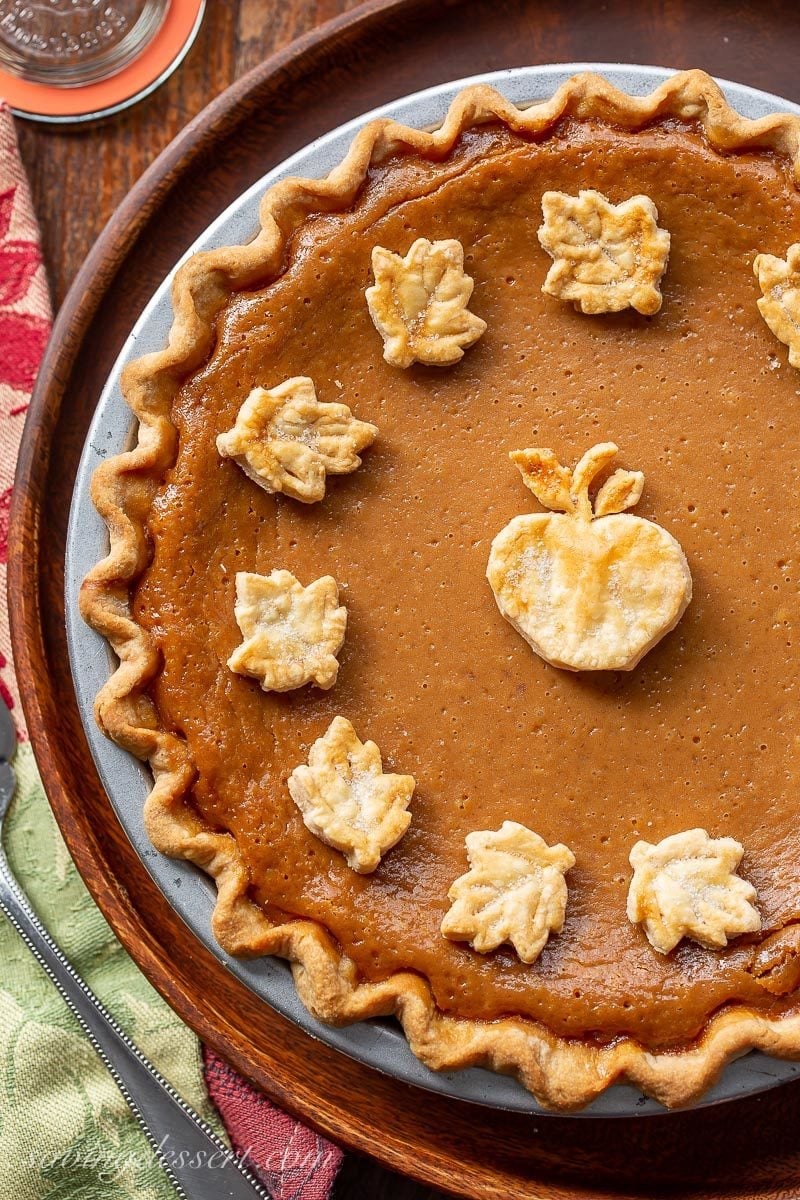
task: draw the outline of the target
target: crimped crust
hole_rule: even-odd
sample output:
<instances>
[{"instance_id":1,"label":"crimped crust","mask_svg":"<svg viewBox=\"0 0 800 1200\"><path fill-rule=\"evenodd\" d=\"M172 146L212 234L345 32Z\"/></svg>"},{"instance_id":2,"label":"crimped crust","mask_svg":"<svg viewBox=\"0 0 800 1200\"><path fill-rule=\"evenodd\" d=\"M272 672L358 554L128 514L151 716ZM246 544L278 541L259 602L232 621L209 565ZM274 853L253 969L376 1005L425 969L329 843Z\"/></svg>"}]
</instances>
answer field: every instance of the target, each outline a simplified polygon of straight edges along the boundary
<instances>
[{"instance_id":1,"label":"crimped crust","mask_svg":"<svg viewBox=\"0 0 800 1200\"><path fill-rule=\"evenodd\" d=\"M580 1108L617 1080L625 1079L668 1106L689 1105L712 1084L728 1060L754 1048L782 1057L800 1057L800 1015L770 1019L743 1005L724 1009L710 1020L700 1038L689 1047L657 1054L627 1037L604 1046L560 1037L533 1019L511 1017L488 1022L445 1015L437 1009L426 981L415 973L399 972L381 983L360 982L355 967L321 925L303 918L276 925L247 897L249 875L232 836L212 831L184 801L196 774L185 742L159 726L159 715L145 690L159 671L159 655L149 635L132 617L131 589L150 561L146 524L152 500L176 453L176 431L170 420L172 402L184 378L206 360L213 346L215 317L236 290L266 283L280 273L286 241L309 214L342 210L354 203L370 165L405 151L442 158L467 128L496 120L521 133L544 134L563 117L601 119L634 130L661 116L699 121L711 146L722 151L763 148L789 156L800 182L800 118L778 114L751 121L731 110L714 81L701 70L676 74L647 97L631 98L595 74L576 75L549 100L521 111L488 86L468 87L456 97L441 127L430 134L383 119L372 122L357 134L345 159L323 180L287 179L267 191L260 208L261 232L249 244L196 253L178 270L173 285L174 319L167 347L131 363L123 373L122 390L140 425L135 448L101 464L92 481L93 502L110 529L110 554L88 574L81 591L81 612L90 625L108 639L121 662L96 699L96 717L104 733L151 766L155 783L145 805L145 826L155 847L164 854L193 862L214 878L218 891L212 929L224 949L233 955L280 955L290 960L299 996L316 1018L336 1024L392 1014L401 1022L412 1050L425 1065L436 1070L480 1066L515 1075L543 1106L564 1110Z\"/></svg>"}]
</instances>

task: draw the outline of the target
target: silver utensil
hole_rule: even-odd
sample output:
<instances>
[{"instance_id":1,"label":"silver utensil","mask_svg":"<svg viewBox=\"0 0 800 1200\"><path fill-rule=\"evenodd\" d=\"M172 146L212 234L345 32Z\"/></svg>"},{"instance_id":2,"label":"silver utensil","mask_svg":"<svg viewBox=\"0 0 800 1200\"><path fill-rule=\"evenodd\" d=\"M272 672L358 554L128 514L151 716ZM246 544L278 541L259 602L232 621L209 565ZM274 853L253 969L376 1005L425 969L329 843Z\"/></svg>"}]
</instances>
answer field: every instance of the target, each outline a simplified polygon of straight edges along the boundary
<instances>
[{"instance_id":1,"label":"silver utensil","mask_svg":"<svg viewBox=\"0 0 800 1200\"><path fill-rule=\"evenodd\" d=\"M2 845L2 826L17 784L11 763L16 747L16 731L8 709L0 699L0 907L63 996L119 1088L181 1200L272 1200L269 1193L243 1163L186 1103L139 1050L87 986L39 921L12 873Z\"/></svg>"}]
</instances>

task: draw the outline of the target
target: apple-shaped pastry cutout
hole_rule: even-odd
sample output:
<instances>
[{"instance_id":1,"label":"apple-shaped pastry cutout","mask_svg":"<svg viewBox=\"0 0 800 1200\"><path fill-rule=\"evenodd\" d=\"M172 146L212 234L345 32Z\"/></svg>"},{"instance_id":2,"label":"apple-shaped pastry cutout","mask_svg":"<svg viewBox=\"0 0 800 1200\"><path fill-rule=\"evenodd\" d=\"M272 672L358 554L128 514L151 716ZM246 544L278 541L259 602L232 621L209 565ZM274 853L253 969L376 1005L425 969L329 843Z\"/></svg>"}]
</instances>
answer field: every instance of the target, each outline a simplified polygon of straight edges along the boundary
<instances>
[{"instance_id":1,"label":"apple-shaped pastry cutout","mask_svg":"<svg viewBox=\"0 0 800 1200\"><path fill-rule=\"evenodd\" d=\"M645 479L641 473L616 470L597 491L592 505L588 490L597 476L612 463L619 449L611 442L594 445L571 471L561 465L550 449L528 449L510 453L526 485L550 512L514 517L493 541L486 573L502 615L518 630L539 656L554 666L568 670L630 670L679 621L692 596L692 581L686 558L677 540L659 525L623 511L638 503Z\"/></svg>"}]
</instances>

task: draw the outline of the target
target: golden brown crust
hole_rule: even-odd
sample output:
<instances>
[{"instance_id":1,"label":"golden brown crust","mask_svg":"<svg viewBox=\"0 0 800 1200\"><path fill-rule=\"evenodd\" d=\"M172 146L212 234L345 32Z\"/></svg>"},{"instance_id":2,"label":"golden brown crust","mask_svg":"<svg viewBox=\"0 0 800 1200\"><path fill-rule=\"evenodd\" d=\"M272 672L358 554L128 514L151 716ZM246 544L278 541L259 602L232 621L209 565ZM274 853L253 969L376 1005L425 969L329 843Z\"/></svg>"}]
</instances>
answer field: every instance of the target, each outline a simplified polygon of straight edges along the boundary
<instances>
[{"instance_id":1,"label":"golden brown crust","mask_svg":"<svg viewBox=\"0 0 800 1200\"><path fill-rule=\"evenodd\" d=\"M261 201L261 231L250 244L195 253L177 272L173 286L174 319L167 348L131 363L123 373L122 390L140 425L135 448L100 465L91 488L96 506L110 529L110 552L84 580L80 605L86 621L109 640L121 663L97 697L96 719L110 738L151 765L155 784L144 806L147 832L159 852L195 863L215 879L218 893L212 928L225 951L240 955L278 954L290 960L300 998L317 1018L339 1025L382 1014L399 1018L413 1052L431 1069L454 1069L478 1065L515 1075L544 1106L564 1110L580 1108L615 1081L625 1079L668 1106L689 1105L713 1083L728 1060L754 1048L783 1057L800 1057L800 1015L773 1019L739 1005L721 1010L691 1047L657 1054L628 1038L606 1046L562 1038L533 1020L512 1017L490 1022L448 1016L437 1010L429 986L419 975L401 971L382 983L365 984L325 930L310 920L292 920L276 926L248 897L248 874L231 835L211 831L184 801L196 774L185 743L162 727L146 689L160 667L157 647L132 617L130 590L149 562L145 520L161 478L174 459L177 434L170 420L172 401L185 376L205 361L213 345L215 316L235 290L267 282L279 273L286 240L309 213L344 209L355 200L370 165L405 150L441 159L466 128L498 120L517 132L542 134L564 116L600 119L634 130L664 115L700 122L711 145L719 150L768 149L790 156L800 182L800 118L777 114L751 122L731 110L714 81L700 70L675 75L647 97L631 98L592 73L574 76L549 100L521 111L488 86L468 87L456 97L441 128L429 134L381 118L359 131L344 161L323 180L286 179L269 190Z\"/></svg>"}]
</instances>

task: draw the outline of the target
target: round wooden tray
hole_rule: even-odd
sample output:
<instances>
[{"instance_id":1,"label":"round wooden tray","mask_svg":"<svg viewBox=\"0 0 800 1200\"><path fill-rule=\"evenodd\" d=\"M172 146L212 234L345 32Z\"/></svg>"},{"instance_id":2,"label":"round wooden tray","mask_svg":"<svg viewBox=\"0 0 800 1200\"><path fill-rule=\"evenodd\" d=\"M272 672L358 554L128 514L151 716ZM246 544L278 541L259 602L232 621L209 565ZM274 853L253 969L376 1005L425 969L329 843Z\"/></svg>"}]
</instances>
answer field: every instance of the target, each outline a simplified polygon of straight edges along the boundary
<instances>
[{"instance_id":1,"label":"round wooden tray","mask_svg":"<svg viewBox=\"0 0 800 1200\"><path fill-rule=\"evenodd\" d=\"M260 1002L191 936L151 880L117 822L86 747L70 678L64 628L63 581L66 523L73 480L91 413L121 344L146 300L182 252L220 211L268 168L332 127L394 97L437 82L509 65L558 60L620 60L700 67L800 101L796 67L800 36L795 4L756 5L707 0L705 6L662 5L659 17L634 0L603 5L576 0L558 21L547 3L444 3L440 0L373 0L275 55L223 94L165 151L124 202L92 251L61 310L33 400L20 458L10 540L9 580L14 649L28 723L48 795L77 865L108 920L147 976L199 1035L276 1101L335 1139L440 1188L483 1197L584 1197L651 1196L771 1198L797 1195L800 1184L800 1082L708 1110L634 1120L580 1120L493 1112L412 1088L359 1065L307 1036Z\"/></svg>"}]
</instances>

